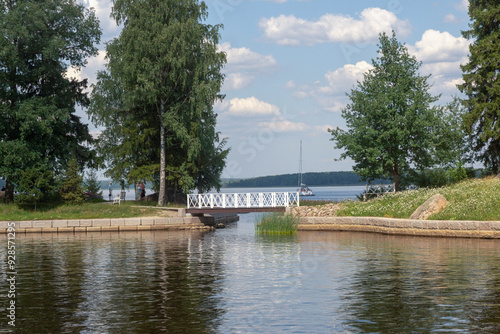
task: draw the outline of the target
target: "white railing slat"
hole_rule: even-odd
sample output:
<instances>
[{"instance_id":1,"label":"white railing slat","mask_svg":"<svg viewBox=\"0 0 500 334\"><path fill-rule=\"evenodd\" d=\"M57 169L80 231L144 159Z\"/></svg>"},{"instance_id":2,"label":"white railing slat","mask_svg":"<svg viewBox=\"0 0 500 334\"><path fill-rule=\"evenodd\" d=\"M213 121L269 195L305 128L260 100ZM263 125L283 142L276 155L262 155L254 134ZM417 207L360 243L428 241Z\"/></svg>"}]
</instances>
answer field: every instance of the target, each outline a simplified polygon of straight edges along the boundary
<instances>
[{"instance_id":1,"label":"white railing slat","mask_svg":"<svg viewBox=\"0 0 500 334\"><path fill-rule=\"evenodd\" d=\"M298 193L280 192L269 192L265 193L236 193L232 194L222 193L198 194L187 194L187 208L196 207L201 209L204 208L238 208L242 207L247 208L283 207L299 206L299 197Z\"/></svg>"}]
</instances>

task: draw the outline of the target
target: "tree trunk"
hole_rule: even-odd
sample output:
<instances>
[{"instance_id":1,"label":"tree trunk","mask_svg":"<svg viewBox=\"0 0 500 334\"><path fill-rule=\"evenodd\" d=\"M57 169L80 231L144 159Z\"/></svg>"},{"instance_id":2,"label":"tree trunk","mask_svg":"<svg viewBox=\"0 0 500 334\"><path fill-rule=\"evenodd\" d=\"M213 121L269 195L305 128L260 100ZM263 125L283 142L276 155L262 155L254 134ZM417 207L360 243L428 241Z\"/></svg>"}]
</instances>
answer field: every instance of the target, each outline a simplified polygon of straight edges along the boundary
<instances>
[{"instance_id":1,"label":"tree trunk","mask_svg":"<svg viewBox=\"0 0 500 334\"><path fill-rule=\"evenodd\" d=\"M400 175L398 173L394 173L393 176L394 184L394 188L395 192L399 192L400 190Z\"/></svg>"},{"instance_id":2,"label":"tree trunk","mask_svg":"<svg viewBox=\"0 0 500 334\"><path fill-rule=\"evenodd\" d=\"M166 206L167 202L166 171L166 148L165 127L163 121L164 110L165 106L163 101L161 101L160 110L160 151L160 185L158 201L158 206Z\"/></svg>"},{"instance_id":3,"label":"tree trunk","mask_svg":"<svg viewBox=\"0 0 500 334\"><path fill-rule=\"evenodd\" d=\"M6 183L5 199L6 203L10 203L13 202L14 198L14 190L13 185L7 178Z\"/></svg>"}]
</instances>

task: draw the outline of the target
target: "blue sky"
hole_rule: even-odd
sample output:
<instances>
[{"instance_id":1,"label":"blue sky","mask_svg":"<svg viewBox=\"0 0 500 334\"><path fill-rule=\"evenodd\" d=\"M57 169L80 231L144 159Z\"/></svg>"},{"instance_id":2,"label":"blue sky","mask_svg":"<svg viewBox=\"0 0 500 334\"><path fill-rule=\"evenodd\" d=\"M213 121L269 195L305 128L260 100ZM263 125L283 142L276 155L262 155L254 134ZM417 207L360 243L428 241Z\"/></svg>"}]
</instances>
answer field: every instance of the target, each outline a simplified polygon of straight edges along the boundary
<instances>
[{"instance_id":1,"label":"blue sky","mask_svg":"<svg viewBox=\"0 0 500 334\"><path fill-rule=\"evenodd\" d=\"M334 149L327 128L346 127L340 111L348 102L346 95L371 67L372 59L377 57L378 33L395 31L399 41L405 43L412 55L422 62L421 74L430 75L431 93L435 95L441 94L440 104L448 103L453 95L460 95L456 85L461 82L460 64L464 64L467 58L469 42L461 36L461 30L468 30L467 0L430 1L426 0L363 0L349 1L317 0L207 0L210 24L223 24L219 49L227 52L228 62L224 70L226 77L222 92L226 97L223 102L216 103L213 108L218 114L218 131L228 139L228 147L232 147L222 177L241 178L297 172L299 163L299 142L303 141L303 172L328 171L344 171L352 169L352 161L335 161L341 152ZM95 74L104 64L105 42L118 35L120 30L109 17L111 0L82 0L86 6L95 8L103 29L101 51L98 57L89 60L88 65L79 72L69 71L73 75L89 78L90 83L95 82Z\"/></svg>"}]
</instances>

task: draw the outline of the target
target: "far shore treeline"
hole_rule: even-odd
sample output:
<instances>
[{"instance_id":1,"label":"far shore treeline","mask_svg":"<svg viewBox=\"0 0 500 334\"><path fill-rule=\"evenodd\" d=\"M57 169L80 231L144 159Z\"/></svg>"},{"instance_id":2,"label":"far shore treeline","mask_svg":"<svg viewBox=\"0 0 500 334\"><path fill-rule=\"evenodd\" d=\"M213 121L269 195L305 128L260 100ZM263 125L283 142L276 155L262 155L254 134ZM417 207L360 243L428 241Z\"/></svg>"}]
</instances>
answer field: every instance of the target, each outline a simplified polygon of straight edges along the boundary
<instances>
[{"instance_id":1,"label":"far shore treeline","mask_svg":"<svg viewBox=\"0 0 500 334\"><path fill-rule=\"evenodd\" d=\"M359 175L353 172L345 171L339 171L337 172L316 172L304 173L302 177L303 182L310 186L350 186L366 184ZM267 176L231 181L222 185L229 188L248 187L287 187L298 186L298 173L286 174L281 175ZM385 183L389 182L385 180L373 180L372 184Z\"/></svg>"}]
</instances>

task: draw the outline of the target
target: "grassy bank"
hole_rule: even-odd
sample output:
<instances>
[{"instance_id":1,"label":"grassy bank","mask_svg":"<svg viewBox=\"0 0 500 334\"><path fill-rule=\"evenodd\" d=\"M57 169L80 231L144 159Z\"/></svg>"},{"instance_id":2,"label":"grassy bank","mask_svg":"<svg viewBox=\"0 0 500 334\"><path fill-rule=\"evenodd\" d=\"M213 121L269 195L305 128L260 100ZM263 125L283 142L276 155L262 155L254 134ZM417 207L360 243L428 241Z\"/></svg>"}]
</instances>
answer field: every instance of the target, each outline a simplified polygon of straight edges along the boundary
<instances>
[{"instance_id":1,"label":"grassy bank","mask_svg":"<svg viewBox=\"0 0 500 334\"><path fill-rule=\"evenodd\" d=\"M471 179L453 185L440 188L430 189L423 189L390 194L384 196L367 202L347 202L343 204L337 215L348 216L368 216L402 218L408 218L422 203L435 194L439 193L445 197L450 203L442 212L431 217L429 219L442 220L480 220L484 221L493 220L500 220L500 178L489 177L482 179Z\"/></svg>"},{"instance_id":2,"label":"grassy bank","mask_svg":"<svg viewBox=\"0 0 500 334\"><path fill-rule=\"evenodd\" d=\"M118 205L112 205L106 202L100 203L84 203L80 205L56 204L57 203L47 204L42 204L37 207L37 211L33 211L33 209L20 207L14 204L0 204L0 220L20 221L27 220L44 220L67 219L88 219L111 218L128 218L150 216L156 216L162 213L157 207L145 202L126 201Z\"/></svg>"}]
</instances>

